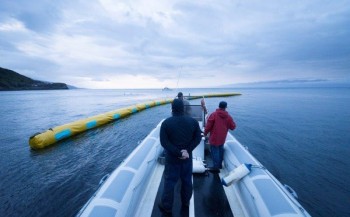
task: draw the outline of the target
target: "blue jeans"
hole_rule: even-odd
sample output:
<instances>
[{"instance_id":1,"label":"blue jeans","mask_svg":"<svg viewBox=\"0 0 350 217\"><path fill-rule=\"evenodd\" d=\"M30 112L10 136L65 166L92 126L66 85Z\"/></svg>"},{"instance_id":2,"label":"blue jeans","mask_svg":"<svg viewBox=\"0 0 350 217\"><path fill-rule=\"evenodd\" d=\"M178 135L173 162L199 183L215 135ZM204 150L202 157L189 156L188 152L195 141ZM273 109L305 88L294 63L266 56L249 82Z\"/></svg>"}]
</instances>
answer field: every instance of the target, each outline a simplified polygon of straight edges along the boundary
<instances>
[{"instance_id":1,"label":"blue jeans","mask_svg":"<svg viewBox=\"0 0 350 217\"><path fill-rule=\"evenodd\" d=\"M181 162L171 161L170 159L166 159L164 174L164 188L161 200L162 205L166 210L171 211L172 209L174 198L174 191L176 183L180 178L181 182L181 200L182 204L187 205L189 204L192 194L193 187L192 184L192 158L184 160L176 160Z\"/></svg>"},{"instance_id":2,"label":"blue jeans","mask_svg":"<svg viewBox=\"0 0 350 217\"><path fill-rule=\"evenodd\" d=\"M213 162L213 168L216 168L221 169L222 167L223 156L224 150L224 145L217 146L211 145L210 146L211 154Z\"/></svg>"}]
</instances>

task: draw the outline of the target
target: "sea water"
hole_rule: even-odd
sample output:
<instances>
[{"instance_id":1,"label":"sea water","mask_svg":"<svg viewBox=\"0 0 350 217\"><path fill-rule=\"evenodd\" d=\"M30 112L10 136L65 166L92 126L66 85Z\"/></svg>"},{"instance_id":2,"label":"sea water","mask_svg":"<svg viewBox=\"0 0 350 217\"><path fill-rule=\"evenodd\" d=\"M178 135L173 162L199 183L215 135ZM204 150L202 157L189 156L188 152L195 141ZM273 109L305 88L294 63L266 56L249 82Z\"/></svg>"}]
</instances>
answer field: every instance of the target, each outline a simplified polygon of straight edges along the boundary
<instances>
[{"instance_id":1,"label":"sea water","mask_svg":"<svg viewBox=\"0 0 350 217\"><path fill-rule=\"evenodd\" d=\"M178 91L144 90L96 90L78 89L76 90L42 91L4 91L0 93L0 216L74 216L95 192L102 177L115 169L163 118L170 117L170 105L157 106L112 123L88 131L60 142L46 149L36 151L29 149L28 138L35 133L44 131L50 128L139 103L155 99L174 98ZM291 186L298 194L300 203L313 216L350 216L350 89L342 88L299 88L281 89L182 89L185 95L193 95L210 93L241 92L241 96L222 98L207 98L206 102L209 112L213 112L222 99L228 102L228 112L233 116L238 128L231 133L277 178L284 184ZM199 104L200 100L192 100L192 104Z\"/></svg>"}]
</instances>

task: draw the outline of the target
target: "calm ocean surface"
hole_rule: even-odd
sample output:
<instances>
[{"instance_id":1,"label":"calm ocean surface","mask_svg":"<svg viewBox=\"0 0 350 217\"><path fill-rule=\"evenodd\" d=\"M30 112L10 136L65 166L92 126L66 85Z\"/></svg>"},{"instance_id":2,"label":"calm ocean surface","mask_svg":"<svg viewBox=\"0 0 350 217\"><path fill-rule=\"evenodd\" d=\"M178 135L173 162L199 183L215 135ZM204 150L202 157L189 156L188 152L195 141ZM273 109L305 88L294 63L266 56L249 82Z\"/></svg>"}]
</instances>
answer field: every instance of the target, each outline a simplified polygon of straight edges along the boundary
<instances>
[{"instance_id":1,"label":"calm ocean surface","mask_svg":"<svg viewBox=\"0 0 350 217\"><path fill-rule=\"evenodd\" d=\"M54 127L152 99L171 98L176 95L176 91L146 90L80 90L0 92L0 216L36 216L74 216L93 194L97 188L100 180L104 175L113 171L157 124L162 119L170 116L170 104L151 108L118 121L86 132L41 151L34 151L29 148L28 139L33 134ZM195 95L201 93L239 92L243 95L226 98L213 98L205 99L210 112L215 110L220 100L226 100L228 104L228 111L235 118L238 128L232 133L242 144L248 146L251 153L277 178L284 184L288 184L297 192L300 202L312 216L350 216L350 89L341 88L305 89L181 89L186 94ZM199 99L190 102L199 104Z\"/></svg>"}]
</instances>

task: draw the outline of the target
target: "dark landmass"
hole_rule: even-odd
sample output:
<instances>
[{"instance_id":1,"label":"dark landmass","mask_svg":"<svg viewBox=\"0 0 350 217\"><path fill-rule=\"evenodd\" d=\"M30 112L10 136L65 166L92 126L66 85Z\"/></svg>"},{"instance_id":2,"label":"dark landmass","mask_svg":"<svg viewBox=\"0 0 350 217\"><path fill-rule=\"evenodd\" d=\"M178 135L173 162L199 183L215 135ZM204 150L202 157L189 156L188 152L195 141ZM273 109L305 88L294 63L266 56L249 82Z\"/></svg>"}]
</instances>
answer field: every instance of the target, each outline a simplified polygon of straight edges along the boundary
<instances>
[{"instance_id":1,"label":"dark landmass","mask_svg":"<svg viewBox=\"0 0 350 217\"><path fill-rule=\"evenodd\" d=\"M173 90L167 87L166 87L161 90L163 91L171 91Z\"/></svg>"},{"instance_id":2,"label":"dark landmass","mask_svg":"<svg viewBox=\"0 0 350 217\"><path fill-rule=\"evenodd\" d=\"M68 89L82 89L84 88L75 87L77 86L67 85Z\"/></svg>"},{"instance_id":3,"label":"dark landmass","mask_svg":"<svg viewBox=\"0 0 350 217\"><path fill-rule=\"evenodd\" d=\"M45 82L31 79L31 78L22 75L14 71L0 67L0 91L17 90L54 90L69 89L67 84L63 83L59 83Z\"/></svg>"}]
</instances>

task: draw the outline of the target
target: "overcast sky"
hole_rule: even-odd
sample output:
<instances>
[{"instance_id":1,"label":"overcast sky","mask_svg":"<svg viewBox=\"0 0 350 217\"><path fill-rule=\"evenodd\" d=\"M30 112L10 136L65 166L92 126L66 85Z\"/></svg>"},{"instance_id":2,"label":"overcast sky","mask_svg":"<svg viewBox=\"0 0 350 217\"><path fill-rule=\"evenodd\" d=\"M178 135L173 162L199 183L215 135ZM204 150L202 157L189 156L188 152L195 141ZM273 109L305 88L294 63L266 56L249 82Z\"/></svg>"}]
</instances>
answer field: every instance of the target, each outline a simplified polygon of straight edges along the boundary
<instances>
[{"instance_id":1,"label":"overcast sky","mask_svg":"<svg viewBox=\"0 0 350 217\"><path fill-rule=\"evenodd\" d=\"M7 68L37 80L61 82L80 87L91 88L143 88L184 87L206 87L240 83L282 80L321 80L350 82L350 0L309 1L305 0L294 1L214 0L187 1L143 0L124 1L120 0L62 0L58 1L46 0L0 0L0 67Z\"/></svg>"}]
</instances>

